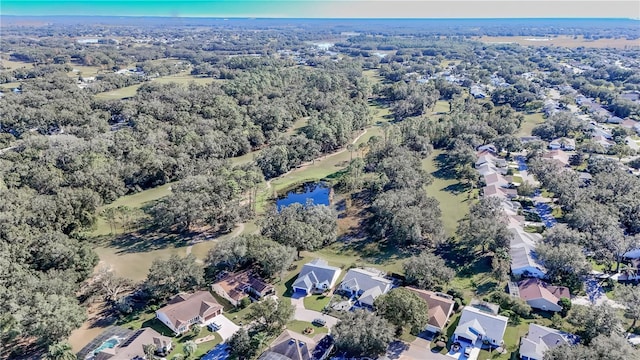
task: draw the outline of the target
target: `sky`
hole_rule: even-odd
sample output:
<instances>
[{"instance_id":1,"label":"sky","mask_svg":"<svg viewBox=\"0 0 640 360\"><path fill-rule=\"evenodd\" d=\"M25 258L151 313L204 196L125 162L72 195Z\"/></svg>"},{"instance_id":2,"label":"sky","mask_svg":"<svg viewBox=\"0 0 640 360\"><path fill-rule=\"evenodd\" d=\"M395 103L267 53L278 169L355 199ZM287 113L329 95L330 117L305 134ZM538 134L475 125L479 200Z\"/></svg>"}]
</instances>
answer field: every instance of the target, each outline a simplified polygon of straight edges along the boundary
<instances>
[{"instance_id":1,"label":"sky","mask_svg":"<svg viewBox=\"0 0 640 360\"><path fill-rule=\"evenodd\" d=\"M631 18L640 19L640 0L513 0L263 0L173 0L66 0L62 1L50 0L0 0L0 15L24 15L28 16L61 15L149 16L206 17L250 17L273 18Z\"/></svg>"}]
</instances>

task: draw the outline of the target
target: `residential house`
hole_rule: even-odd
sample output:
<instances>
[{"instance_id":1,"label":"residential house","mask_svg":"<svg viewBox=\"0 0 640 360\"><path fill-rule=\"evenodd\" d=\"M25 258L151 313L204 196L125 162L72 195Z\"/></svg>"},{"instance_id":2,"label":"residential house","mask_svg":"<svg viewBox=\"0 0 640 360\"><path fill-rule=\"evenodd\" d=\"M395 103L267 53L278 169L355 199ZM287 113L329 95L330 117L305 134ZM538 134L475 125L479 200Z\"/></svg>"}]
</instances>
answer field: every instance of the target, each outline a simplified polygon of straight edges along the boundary
<instances>
[{"instance_id":1,"label":"residential house","mask_svg":"<svg viewBox=\"0 0 640 360\"><path fill-rule=\"evenodd\" d=\"M230 302L233 306L238 306L243 299L250 296L258 299L271 294L275 294L275 288L247 270L239 273L229 273L220 280L212 285L212 290L217 294Z\"/></svg>"},{"instance_id":2,"label":"residential house","mask_svg":"<svg viewBox=\"0 0 640 360\"><path fill-rule=\"evenodd\" d=\"M470 93L474 98L479 99L483 99L487 97L486 93L478 86L471 86L470 89Z\"/></svg>"},{"instance_id":3,"label":"residential house","mask_svg":"<svg viewBox=\"0 0 640 360\"><path fill-rule=\"evenodd\" d=\"M578 343L579 339L577 336L554 329L535 324L529 324L529 330L525 337L521 338L519 353L522 360L543 360L545 352L556 347L564 345L574 345Z\"/></svg>"},{"instance_id":4,"label":"residential house","mask_svg":"<svg viewBox=\"0 0 640 360\"><path fill-rule=\"evenodd\" d=\"M539 136L522 136L524 137L520 137L520 139L523 144L530 143L530 142L542 140L541 139Z\"/></svg>"},{"instance_id":5,"label":"residential house","mask_svg":"<svg viewBox=\"0 0 640 360\"><path fill-rule=\"evenodd\" d=\"M490 163L484 163L476 168L476 169L480 175L484 177L485 176L492 173L497 173L503 175L507 174L507 169L501 168L496 167L494 164Z\"/></svg>"},{"instance_id":6,"label":"residential house","mask_svg":"<svg viewBox=\"0 0 640 360\"><path fill-rule=\"evenodd\" d=\"M322 354L316 354L316 347L318 346L319 342L304 335L288 330L284 330L270 345L267 350L257 360L309 360L320 359ZM320 342L323 342L323 338ZM324 353L325 351L320 351ZM321 350L325 349L317 349Z\"/></svg>"},{"instance_id":7,"label":"residential house","mask_svg":"<svg viewBox=\"0 0 640 360\"><path fill-rule=\"evenodd\" d=\"M557 163L562 167L566 167L569 166L569 154L561 150L552 150L546 153L541 156L545 159L551 160Z\"/></svg>"},{"instance_id":8,"label":"residential house","mask_svg":"<svg viewBox=\"0 0 640 360\"><path fill-rule=\"evenodd\" d=\"M576 149L576 144L574 139L568 138L560 138L552 140L549 144L549 149L554 150L561 150L572 151Z\"/></svg>"},{"instance_id":9,"label":"residential house","mask_svg":"<svg viewBox=\"0 0 640 360\"><path fill-rule=\"evenodd\" d=\"M428 305L428 315L429 317L428 324L425 330L434 333L443 333L451 315L453 314L455 302L452 296L446 294L410 287L405 288L425 301Z\"/></svg>"},{"instance_id":10,"label":"residential house","mask_svg":"<svg viewBox=\"0 0 640 360\"><path fill-rule=\"evenodd\" d=\"M357 305L372 308L375 299L379 296L387 293L393 287L393 282L389 279L385 278L383 273L373 269L369 270L355 268L348 271L340 286L340 291L341 290L357 298Z\"/></svg>"},{"instance_id":11,"label":"residential house","mask_svg":"<svg viewBox=\"0 0 640 360\"><path fill-rule=\"evenodd\" d=\"M472 306L466 306L463 310L457 327L454 333L454 340L463 343L469 343L477 347L481 347L484 341L492 347L497 347L502 345L505 331L509 320L508 317L497 315L487 311L482 310Z\"/></svg>"},{"instance_id":12,"label":"residential house","mask_svg":"<svg viewBox=\"0 0 640 360\"><path fill-rule=\"evenodd\" d=\"M637 92L624 93L620 95L620 97L627 100L636 102L640 101L640 92L635 91Z\"/></svg>"},{"instance_id":13,"label":"residential house","mask_svg":"<svg viewBox=\"0 0 640 360\"><path fill-rule=\"evenodd\" d=\"M194 324L205 324L211 321L215 317L222 314L223 306L218 303L209 291L199 291L192 294L188 294L182 293L175 296L169 301L167 305L156 311L156 318L177 334L183 333L189 330L190 326Z\"/></svg>"},{"instance_id":14,"label":"residential house","mask_svg":"<svg viewBox=\"0 0 640 360\"><path fill-rule=\"evenodd\" d=\"M546 275L546 270L539 260L535 252L536 245L542 238L540 234L535 234L526 232L520 227L510 227L509 230L511 231L512 235L510 247L511 267L512 274L518 276L526 276L531 277L542 278Z\"/></svg>"},{"instance_id":15,"label":"residential house","mask_svg":"<svg viewBox=\"0 0 640 360\"><path fill-rule=\"evenodd\" d=\"M608 149L615 145L615 142L612 141L607 139L606 137L601 135L598 135L593 137L593 141L596 143L601 145L604 149Z\"/></svg>"},{"instance_id":16,"label":"residential house","mask_svg":"<svg viewBox=\"0 0 640 360\"><path fill-rule=\"evenodd\" d=\"M153 344L156 348L156 355L163 357L171 351L172 347L171 338L160 334L152 328L143 328L136 331L112 348L106 348L101 350L92 357L93 360L118 360L145 359L146 355L144 351L144 345Z\"/></svg>"},{"instance_id":17,"label":"residential house","mask_svg":"<svg viewBox=\"0 0 640 360\"><path fill-rule=\"evenodd\" d=\"M617 116L612 116L607 119L607 123L616 124L621 124L624 120L621 118Z\"/></svg>"},{"instance_id":18,"label":"residential house","mask_svg":"<svg viewBox=\"0 0 640 360\"><path fill-rule=\"evenodd\" d=\"M327 261L320 259L316 259L303 266L297 278L293 284L292 287L295 292L300 292L305 294L314 293L321 293L330 289L333 288L339 276L341 271L339 268L328 265Z\"/></svg>"},{"instance_id":19,"label":"residential house","mask_svg":"<svg viewBox=\"0 0 640 360\"><path fill-rule=\"evenodd\" d=\"M636 121L629 119L625 119L620 125L625 128L628 129L634 130L635 128L639 123Z\"/></svg>"},{"instance_id":20,"label":"residential house","mask_svg":"<svg viewBox=\"0 0 640 360\"><path fill-rule=\"evenodd\" d=\"M503 176L497 173L489 173L483 176L483 178L486 186L488 186L495 185L500 187L507 188L509 185L509 181Z\"/></svg>"},{"instance_id":21,"label":"residential house","mask_svg":"<svg viewBox=\"0 0 640 360\"><path fill-rule=\"evenodd\" d=\"M477 151L486 151L490 152L494 154L498 153L496 146L493 144L488 144L486 145L478 146Z\"/></svg>"},{"instance_id":22,"label":"residential house","mask_svg":"<svg viewBox=\"0 0 640 360\"><path fill-rule=\"evenodd\" d=\"M559 312L563 308L559 305L559 301L563 298L570 299L570 293L567 287L551 285L537 278L524 279L518 283L518 287L519 297L533 308L546 311Z\"/></svg>"},{"instance_id":23,"label":"residential house","mask_svg":"<svg viewBox=\"0 0 640 360\"><path fill-rule=\"evenodd\" d=\"M507 200L517 197L517 189L513 189L505 188L495 184L486 186L482 188L483 196L488 197L498 197L502 199Z\"/></svg>"}]
</instances>

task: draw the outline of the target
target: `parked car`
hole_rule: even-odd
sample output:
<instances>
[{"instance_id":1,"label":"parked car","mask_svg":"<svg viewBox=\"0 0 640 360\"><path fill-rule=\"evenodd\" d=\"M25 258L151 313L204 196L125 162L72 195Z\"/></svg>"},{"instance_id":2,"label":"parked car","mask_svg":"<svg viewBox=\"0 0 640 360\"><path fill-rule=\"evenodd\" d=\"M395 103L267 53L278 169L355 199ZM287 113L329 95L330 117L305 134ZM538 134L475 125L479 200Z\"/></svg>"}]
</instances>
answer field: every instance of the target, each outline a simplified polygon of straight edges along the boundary
<instances>
[{"instance_id":1,"label":"parked car","mask_svg":"<svg viewBox=\"0 0 640 360\"><path fill-rule=\"evenodd\" d=\"M319 326L325 326L326 322L325 320L320 318L317 318L313 320L312 323Z\"/></svg>"},{"instance_id":2,"label":"parked car","mask_svg":"<svg viewBox=\"0 0 640 360\"><path fill-rule=\"evenodd\" d=\"M214 322L208 325L208 329L213 332L215 332L221 329L221 325L218 324Z\"/></svg>"},{"instance_id":3,"label":"parked car","mask_svg":"<svg viewBox=\"0 0 640 360\"><path fill-rule=\"evenodd\" d=\"M470 356L472 348L472 346L466 346L464 351L464 355L468 357L469 356Z\"/></svg>"}]
</instances>

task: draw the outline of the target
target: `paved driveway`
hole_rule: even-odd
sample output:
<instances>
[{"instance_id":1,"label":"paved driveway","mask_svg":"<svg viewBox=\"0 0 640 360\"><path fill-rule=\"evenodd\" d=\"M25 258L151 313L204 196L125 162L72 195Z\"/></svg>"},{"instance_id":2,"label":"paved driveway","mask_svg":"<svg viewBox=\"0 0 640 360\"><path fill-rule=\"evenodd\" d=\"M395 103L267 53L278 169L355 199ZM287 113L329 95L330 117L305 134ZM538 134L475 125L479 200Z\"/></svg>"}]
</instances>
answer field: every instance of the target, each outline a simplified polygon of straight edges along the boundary
<instances>
[{"instance_id":1,"label":"paved driveway","mask_svg":"<svg viewBox=\"0 0 640 360\"><path fill-rule=\"evenodd\" d=\"M233 323L233 322L223 315L218 315L206 323L210 323L214 322L222 326L217 332L222 338L224 342L231 337L236 331L238 331L240 327Z\"/></svg>"},{"instance_id":2,"label":"paved driveway","mask_svg":"<svg viewBox=\"0 0 640 360\"><path fill-rule=\"evenodd\" d=\"M298 298L291 298L292 305L295 307L294 319L309 322L313 322L313 320L319 318L325 320L326 324L325 326L330 329L337 324L338 320L337 318L330 316L314 310L309 310L304 307L304 297Z\"/></svg>"}]
</instances>

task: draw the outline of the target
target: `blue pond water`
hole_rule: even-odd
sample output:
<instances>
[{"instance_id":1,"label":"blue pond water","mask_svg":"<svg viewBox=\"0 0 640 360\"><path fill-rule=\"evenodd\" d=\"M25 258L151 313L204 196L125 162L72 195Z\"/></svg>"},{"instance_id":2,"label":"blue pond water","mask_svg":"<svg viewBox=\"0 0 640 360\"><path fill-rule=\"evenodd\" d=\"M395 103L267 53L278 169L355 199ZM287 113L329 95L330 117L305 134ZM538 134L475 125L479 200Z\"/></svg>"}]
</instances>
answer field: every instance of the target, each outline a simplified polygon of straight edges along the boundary
<instances>
[{"instance_id":1,"label":"blue pond water","mask_svg":"<svg viewBox=\"0 0 640 360\"><path fill-rule=\"evenodd\" d=\"M318 183L308 183L301 187L292 191L288 192L286 196L276 201L277 210L295 203L306 204L309 199L316 205L329 205L330 188L325 184L320 182Z\"/></svg>"}]
</instances>

